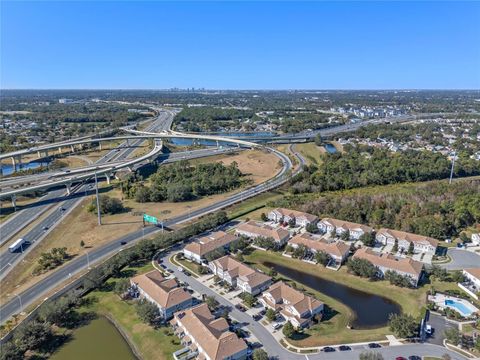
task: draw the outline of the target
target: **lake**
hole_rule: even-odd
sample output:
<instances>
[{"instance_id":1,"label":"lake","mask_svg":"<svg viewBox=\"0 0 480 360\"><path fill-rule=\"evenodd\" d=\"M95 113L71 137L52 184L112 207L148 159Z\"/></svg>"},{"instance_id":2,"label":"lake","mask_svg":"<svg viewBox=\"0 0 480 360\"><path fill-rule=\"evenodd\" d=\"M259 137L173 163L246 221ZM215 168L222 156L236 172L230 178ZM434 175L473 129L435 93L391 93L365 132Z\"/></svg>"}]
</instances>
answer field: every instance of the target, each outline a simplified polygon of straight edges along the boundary
<instances>
[{"instance_id":1,"label":"lake","mask_svg":"<svg viewBox=\"0 0 480 360\"><path fill-rule=\"evenodd\" d=\"M393 313L397 314L401 313L400 305L384 297L367 293L344 285L315 276L281 265L272 263L267 261L262 264L268 267L272 268L280 274L285 276L299 283L309 287L337 300L349 307L355 314L355 319L353 319L350 325L357 329L362 329L381 327L387 324L389 315Z\"/></svg>"},{"instance_id":2,"label":"lake","mask_svg":"<svg viewBox=\"0 0 480 360\"><path fill-rule=\"evenodd\" d=\"M50 357L51 360L103 360L107 359L124 360L137 360L128 344L120 333L112 323L106 317L101 317L93 320L87 325L74 330L73 339L68 342Z\"/></svg>"}]
</instances>

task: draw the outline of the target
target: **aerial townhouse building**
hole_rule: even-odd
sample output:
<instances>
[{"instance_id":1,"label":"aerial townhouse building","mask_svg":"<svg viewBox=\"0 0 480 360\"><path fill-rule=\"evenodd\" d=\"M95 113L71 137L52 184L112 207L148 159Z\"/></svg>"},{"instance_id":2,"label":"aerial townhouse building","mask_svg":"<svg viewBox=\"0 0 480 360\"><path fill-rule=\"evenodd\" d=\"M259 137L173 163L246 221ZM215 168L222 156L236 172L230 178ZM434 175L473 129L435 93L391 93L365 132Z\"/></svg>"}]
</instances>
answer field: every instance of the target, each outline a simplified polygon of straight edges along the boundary
<instances>
[{"instance_id":1,"label":"aerial townhouse building","mask_svg":"<svg viewBox=\"0 0 480 360\"><path fill-rule=\"evenodd\" d=\"M178 286L176 279L166 279L156 270L133 277L130 281L133 289L138 290L140 297L144 298L157 306L159 310L162 319L167 320L171 318L175 312L184 309L191 307L193 304L193 299L189 293L182 288Z\"/></svg>"},{"instance_id":2,"label":"aerial townhouse building","mask_svg":"<svg viewBox=\"0 0 480 360\"><path fill-rule=\"evenodd\" d=\"M377 275L380 277L384 277L385 273L390 270L409 278L412 285L417 287L423 271L423 263L414 260L410 258L399 258L387 253L378 253L369 248L361 248L356 251L352 258L355 259L363 259L368 261L377 267L378 271Z\"/></svg>"},{"instance_id":3,"label":"aerial townhouse building","mask_svg":"<svg viewBox=\"0 0 480 360\"><path fill-rule=\"evenodd\" d=\"M420 235L391 229L381 228L376 234L376 241L385 245L394 245L396 240L398 243L398 249L400 250L407 251L412 242L414 246L414 252L419 253L421 252L435 254L439 241L430 237Z\"/></svg>"},{"instance_id":4,"label":"aerial townhouse building","mask_svg":"<svg viewBox=\"0 0 480 360\"><path fill-rule=\"evenodd\" d=\"M175 313L174 318L170 321L176 335L180 338L183 345L189 348L189 353L181 357L190 359L194 358L204 360L242 360L247 358L248 354L248 349L247 344L234 333L230 331L228 322L223 318L215 318L210 311L207 304L203 303L195 307Z\"/></svg>"},{"instance_id":5,"label":"aerial townhouse building","mask_svg":"<svg viewBox=\"0 0 480 360\"><path fill-rule=\"evenodd\" d=\"M208 254L218 249L223 248L228 248L231 243L238 241L238 239L235 235L226 233L222 231L218 231L205 236L200 238L193 242L186 245L183 250L183 253L186 258L196 262L200 264L206 261L205 258Z\"/></svg>"},{"instance_id":6,"label":"aerial townhouse building","mask_svg":"<svg viewBox=\"0 0 480 360\"><path fill-rule=\"evenodd\" d=\"M270 211L267 216L269 220L273 221L277 223L284 222L288 222L294 218L296 225L300 226L305 227L310 224L316 224L319 220L317 216L303 212L299 211L282 208L278 208Z\"/></svg>"},{"instance_id":7,"label":"aerial townhouse building","mask_svg":"<svg viewBox=\"0 0 480 360\"><path fill-rule=\"evenodd\" d=\"M274 284L267 290L262 295L259 301L266 307L277 311L296 328L304 328L309 326L313 317L317 314L323 313L324 308L324 304L318 300L299 291L294 289L281 281Z\"/></svg>"},{"instance_id":8,"label":"aerial townhouse building","mask_svg":"<svg viewBox=\"0 0 480 360\"><path fill-rule=\"evenodd\" d=\"M248 221L238 226L235 231L237 235L243 235L253 239L261 237L264 238L272 238L276 242L278 246L282 246L287 242L290 237L290 234L288 230L281 228L274 228L268 225L260 223L253 221Z\"/></svg>"},{"instance_id":9,"label":"aerial townhouse building","mask_svg":"<svg viewBox=\"0 0 480 360\"><path fill-rule=\"evenodd\" d=\"M272 281L270 277L258 271L257 271L229 256L225 256L209 263L209 267L212 272L221 279L227 282L231 286L253 295L257 295L269 287Z\"/></svg>"},{"instance_id":10,"label":"aerial townhouse building","mask_svg":"<svg viewBox=\"0 0 480 360\"><path fill-rule=\"evenodd\" d=\"M350 246L342 241L335 241L329 242L319 236L306 232L297 235L288 241L288 244L294 248L296 248L301 245L305 246L310 251L313 253L322 252L322 251L328 254L332 260L334 260L337 266L338 266L345 262L350 252Z\"/></svg>"},{"instance_id":11,"label":"aerial townhouse building","mask_svg":"<svg viewBox=\"0 0 480 360\"><path fill-rule=\"evenodd\" d=\"M341 236L343 233L348 231L351 239L358 240L362 235L372 233L374 229L366 225L346 221L337 219L329 218L325 218L318 222L317 226L321 232L330 234L334 231L337 236Z\"/></svg>"}]
</instances>

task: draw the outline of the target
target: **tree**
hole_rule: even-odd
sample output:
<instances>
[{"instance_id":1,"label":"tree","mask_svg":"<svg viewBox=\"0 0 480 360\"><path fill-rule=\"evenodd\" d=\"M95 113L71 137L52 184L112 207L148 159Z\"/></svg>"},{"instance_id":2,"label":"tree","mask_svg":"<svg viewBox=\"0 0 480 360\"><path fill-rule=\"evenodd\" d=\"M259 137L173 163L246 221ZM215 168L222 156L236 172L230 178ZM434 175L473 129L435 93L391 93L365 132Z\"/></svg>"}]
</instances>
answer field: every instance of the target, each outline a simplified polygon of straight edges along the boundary
<instances>
[{"instance_id":1,"label":"tree","mask_svg":"<svg viewBox=\"0 0 480 360\"><path fill-rule=\"evenodd\" d=\"M274 321L276 317L276 313L273 309L269 308L268 308L265 315L268 321L272 322L273 321Z\"/></svg>"},{"instance_id":2,"label":"tree","mask_svg":"<svg viewBox=\"0 0 480 360\"><path fill-rule=\"evenodd\" d=\"M11 341L9 341L2 345L0 349L0 360L23 360L24 358L24 351L23 351Z\"/></svg>"},{"instance_id":3,"label":"tree","mask_svg":"<svg viewBox=\"0 0 480 360\"><path fill-rule=\"evenodd\" d=\"M398 241L399 240L395 239L394 245L391 251L393 253L397 253L398 251Z\"/></svg>"},{"instance_id":4,"label":"tree","mask_svg":"<svg viewBox=\"0 0 480 360\"><path fill-rule=\"evenodd\" d=\"M137 314L141 320L145 323L150 325L154 324L157 319L160 315L159 310L157 306L151 302L145 299L141 299L143 300L138 301L136 305L136 310Z\"/></svg>"},{"instance_id":5,"label":"tree","mask_svg":"<svg viewBox=\"0 0 480 360\"><path fill-rule=\"evenodd\" d=\"M306 227L306 231L312 233L316 233L318 230L318 228L316 224L314 223L308 223Z\"/></svg>"},{"instance_id":6,"label":"tree","mask_svg":"<svg viewBox=\"0 0 480 360\"><path fill-rule=\"evenodd\" d=\"M58 326L66 326L72 319L74 312L74 307L78 305L80 301L79 297L73 294L69 294L52 301L48 301L43 304L39 309L38 315L40 319L47 323L54 324Z\"/></svg>"},{"instance_id":7,"label":"tree","mask_svg":"<svg viewBox=\"0 0 480 360\"><path fill-rule=\"evenodd\" d=\"M365 351L359 354L359 360L382 360L384 359L382 355L380 353L373 351Z\"/></svg>"},{"instance_id":8,"label":"tree","mask_svg":"<svg viewBox=\"0 0 480 360\"><path fill-rule=\"evenodd\" d=\"M53 334L51 328L51 324L47 322L40 322L35 320L28 322L23 326L21 326L15 334L14 339L15 342L22 351L31 350L36 350L40 348L46 344L52 338Z\"/></svg>"},{"instance_id":9,"label":"tree","mask_svg":"<svg viewBox=\"0 0 480 360\"><path fill-rule=\"evenodd\" d=\"M269 220L267 216L263 211L261 214L261 220L265 222L267 222Z\"/></svg>"},{"instance_id":10,"label":"tree","mask_svg":"<svg viewBox=\"0 0 480 360\"><path fill-rule=\"evenodd\" d=\"M356 275L372 279L376 277L378 270L376 266L375 266L369 261L365 259L355 258L350 258L347 264L348 269Z\"/></svg>"},{"instance_id":11,"label":"tree","mask_svg":"<svg viewBox=\"0 0 480 360\"><path fill-rule=\"evenodd\" d=\"M127 292L130 287L130 283L129 279L123 278L115 281L114 290L114 292L120 296L121 296Z\"/></svg>"},{"instance_id":12,"label":"tree","mask_svg":"<svg viewBox=\"0 0 480 360\"><path fill-rule=\"evenodd\" d=\"M296 225L296 221L295 217L293 217L289 219L288 223L289 227L295 227Z\"/></svg>"},{"instance_id":13,"label":"tree","mask_svg":"<svg viewBox=\"0 0 480 360\"><path fill-rule=\"evenodd\" d=\"M458 329L459 328L454 328L453 327L445 329L444 333L445 337L451 344L455 345L455 346L459 344L461 340L461 335Z\"/></svg>"},{"instance_id":14,"label":"tree","mask_svg":"<svg viewBox=\"0 0 480 360\"><path fill-rule=\"evenodd\" d=\"M438 265L433 265L431 268L430 272L430 276L434 276L437 279L441 281L446 281L449 277L448 273L446 269L441 267Z\"/></svg>"},{"instance_id":15,"label":"tree","mask_svg":"<svg viewBox=\"0 0 480 360\"><path fill-rule=\"evenodd\" d=\"M320 264L324 266L328 265L329 261L330 261L330 257L326 252L322 251L319 251L315 253L315 260L317 264Z\"/></svg>"},{"instance_id":16,"label":"tree","mask_svg":"<svg viewBox=\"0 0 480 360\"><path fill-rule=\"evenodd\" d=\"M266 351L262 349L258 348L253 351L253 360L269 360L269 357Z\"/></svg>"},{"instance_id":17,"label":"tree","mask_svg":"<svg viewBox=\"0 0 480 360\"><path fill-rule=\"evenodd\" d=\"M414 253L414 245L412 241L409 244L409 245L407 253L409 255L413 255Z\"/></svg>"},{"instance_id":18,"label":"tree","mask_svg":"<svg viewBox=\"0 0 480 360\"><path fill-rule=\"evenodd\" d=\"M453 282L459 283L463 283L465 281L465 277L462 272L463 271L456 271L452 272L451 277Z\"/></svg>"},{"instance_id":19,"label":"tree","mask_svg":"<svg viewBox=\"0 0 480 360\"><path fill-rule=\"evenodd\" d=\"M374 233L363 233L359 238L360 241L366 246L372 247L375 246L375 242L376 242Z\"/></svg>"},{"instance_id":20,"label":"tree","mask_svg":"<svg viewBox=\"0 0 480 360\"><path fill-rule=\"evenodd\" d=\"M242 253L238 253L236 256L236 259L240 262L244 262L244 257Z\"/></svg>"},{"instance_id":21,"label":"tree","mask_svg":"<svg viewBox=\"0 0 480 360\"><path fill-rule=\"evenodd\" d=\"M120 200L116 198L112 198L106 195L100 195L99 198L100 210L101 214L116 214L125 211L123 204ZM96 199L94 197L87 209L89 212L96 213L97 211Z\"/></svg>"},{"instance_id":22,"label":"tree","mask_svg":"<svg viewBox=\"0 0 480 360\"><path fill-rule=\"evenodd\" d=\"M289 322L291 321L286 321L288 322L284 324L282 331L284 335L288 338L291 338L295 333L295 329L291 323Z\"/></svg>"},{"instance_id":23,"label":"tree","mask_svg":"<svg viewBox=\"0 0 480 360\"><path fill-rule=\"evenodd\" d=\"M205 300L205 302L211 311L213 311L218 306L218 302L215 298L214 296L207 296Z\"/></svg>"},{"instance_id":24,"label":"tree","mask_svg":"<svg viewBox=\"0 0 480 360\"><path fill-rule=\"evenodd\" d=\"M350 239L350 232L351 231L347 230L341 233L341 239L344 241L349 241Z\"/></svg>"},{"instance_id":25,"label":"tree","mask_svg":"<svg viewBox=\"0 0 480 360\"><path fill-rule=\"evenodd\" d=\"M256 301L255 297L252 294L245 292L241 294L241 298L242 298L244 303L249 307L251 308L252 307L255 305Z\"/></svg>"},{"instance_id":26,"label":"tree","mask_svg":"<svg viewBox=\"0 0 480 360\"><path fill-rule=\"evenodd\" d=\"M410 338L416 336L418 332L418 324L414 317L408 314L391 314L389 318L389 326L390 330L394 332L397 337L404 338Z\"/></svg>"},{"instance_id":27,"label":"tree","mask_svg":"<svg viewBox=\"0 0 480 360\"><path fill-rule=\"evenodd\" d=\"M83 248L85 245L85 243L82 239L80 242L80 246Z\"/></svg>"}]
</instances>

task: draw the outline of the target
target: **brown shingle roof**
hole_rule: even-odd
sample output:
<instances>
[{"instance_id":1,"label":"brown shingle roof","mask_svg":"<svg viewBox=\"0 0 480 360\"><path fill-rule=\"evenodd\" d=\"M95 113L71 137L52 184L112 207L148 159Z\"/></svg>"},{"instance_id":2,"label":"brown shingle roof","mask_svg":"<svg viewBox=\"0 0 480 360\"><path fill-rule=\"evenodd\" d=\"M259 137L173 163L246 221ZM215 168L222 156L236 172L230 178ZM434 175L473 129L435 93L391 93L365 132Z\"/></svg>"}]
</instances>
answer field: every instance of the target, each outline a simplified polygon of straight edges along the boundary
<instances>
[{"instance_id":1,"label":"brown shingle roof","mask_svg":"<svg viewBox=\"0 0 480 360\"><path fill-rule=\"evenodd\" d=\"M276 241L280 241L285 238L290 236L290 233L286 230L282 228L274 228L268 225L256 223L255 221L250 221L242 224L237 227L237 230L244 231L250 233L256 234L259 236L267 238L272 238Z\"/></svg>"},{"instance_id":2,"label":"brown shingle roof","mask_svg":"<svg viewBox=\"0 0 480 360\"><path fill-rule=\"evenodd\" d=\"M192 298L191 295L182 288L179 288L175 279L166 279L156 270L153 271L133 277L130 282L134 283L152 298L157 303L164 308L168 308L182 303Z\"/></svg>"},{"instance_id":3,"label":"brown shingle roof","mask_svg":"<svg viewBox=\"0 0 480 360\"><path fill-rule=\"evenodd\" d=\"M225 256L218 259L213 262L216 267L228 272L232 277L238 277L249 284L252 288L268 281L272 278L253 269L229 256Z\"/></svg>"},{"instance_id":4,"label":"brown shingle roof","mask_svg":"<svg viewBox=\"0 0 480 360\"><path fill-rule=\"evenodd\" d=\"M467 272L473 276L480 280L480 268L466 268L468 269L463 269ZM480 267L480 264L479 265Z\"/></svg>"},{"instance_id":5,"label":"brown shingle roof","mask_svg":"<svg viewBox=\"0 0 480 360\"><path fill-rule=\"evenodd\" d=\"M215 319L209 310L207 305L204 303L195 307L175 314L175 320L183 326L187 330L190 335L208 355L212 359L218 360L223 359L238 353L247 349L247 346L243 340L238 338L235 333L228 331L228 324L224 318Z\"/></svg>"},{"instance_id":6,"label":"brown shingle roof","mask_svg":"<svg viewBox=\"0 0 480 360\"><path fill-rule=\"evenodd\" d=\"M218 231L211 234L207 236L199 238L198 240L187 245L184 249L203 257L207 253L224 246L238 239L233 234L229 234L222 231Z\"/></svg>"},{"instance_id":7,"label":"brown shingle roof","mask_svg":"<svg viewBox=\"0 0 480 360\"><path fill-rule=\"evenodd\" d=\"M423 264L410 258L397 258L390 254L382 253L378 253L368 248L361 248L357 250L353 256L353 258L358 258L367 260L376 266L380 266L389 269L406 273L412 274L418 277L423 269Z\"/></svg>"},{"instance_id":8,"label":"brown shingle roof","mask_svg":"<svg viewBox=\"0 0 480 360\"><path fill-rule=\"evenodd\" d=\"M304 245L308 248L313 249L317 251L323 251L328 254L332 254L338 257L342 257L349 252L350 246L345 243L341 241L335 242L327 242L318 237L317 237L310 233L306 232L305 233L297 235L290 240L289 241L290 244Z\"/></svg>"},{"instance_id":9,"label":"brown shingle roof","mask_svg":"<svg viewBox=\"0 0 480 360\"><path fill-rule=\"evenodd\" d=\"M360 229L364 231L366 233L372 232L374 230L372 228L366 225L337 219L331 218L324 218L320 221L325 222L327 222L331 224L337 228L342 227L340 228L345 228L349 230L353 230Z\"/></svg>"},{"instance_id":10,"label":"brown shingle roof","mask_svg":"<svg viewBox=\"0 0 480 360\"><path fill-rule=\"evenodd\" d=\"M435 247L439 246L438 245L439 241L430 237L425 236L412 233L384 228L381 228L377 233L377 235L383 234L395 238L399 240L404 240L408 242L418 243L425 244L429 244Z\"/></svg>"}]
</instances>

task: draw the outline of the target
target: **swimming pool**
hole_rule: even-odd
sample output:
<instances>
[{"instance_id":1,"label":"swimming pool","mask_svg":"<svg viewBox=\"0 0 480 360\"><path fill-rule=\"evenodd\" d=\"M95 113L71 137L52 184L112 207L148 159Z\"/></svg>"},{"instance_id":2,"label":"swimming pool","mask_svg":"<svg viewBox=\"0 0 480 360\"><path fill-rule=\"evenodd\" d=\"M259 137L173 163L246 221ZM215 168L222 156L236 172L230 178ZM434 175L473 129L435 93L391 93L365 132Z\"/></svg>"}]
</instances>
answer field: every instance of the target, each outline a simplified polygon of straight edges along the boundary
<instances>
[{"instance_id":1,"label":"swimming pool","mask_svg":"<svg viewBox=\"0 0 480 360\"><path fill-rule=\"evenodd\" d=\"M462 316L467 317L471 315L471 314L475 312L475 310L471 307L465 304L464 303L449 299L445 299L445 305L448 307L452 308L460 313Z\"/></svg>"}]
</instances>

